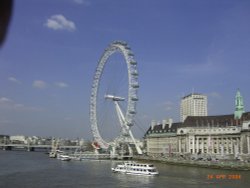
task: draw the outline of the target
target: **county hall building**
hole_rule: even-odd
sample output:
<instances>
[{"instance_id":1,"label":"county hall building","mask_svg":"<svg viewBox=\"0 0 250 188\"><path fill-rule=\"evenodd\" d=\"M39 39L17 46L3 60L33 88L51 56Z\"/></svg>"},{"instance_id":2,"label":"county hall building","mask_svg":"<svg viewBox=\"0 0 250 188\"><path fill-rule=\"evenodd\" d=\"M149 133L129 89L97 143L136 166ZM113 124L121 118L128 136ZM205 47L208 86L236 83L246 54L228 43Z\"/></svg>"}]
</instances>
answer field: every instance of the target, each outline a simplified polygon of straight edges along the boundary
<instances>
[{"instance_id":1,"label":"county hall building","mask_svg":"<svg viewBox=\"0 0 250 188\"><path fill-rule=\"evenodd\" d=\"M234 114L213 116L186 116L184 122L177 123L173 123L171 119L163 121L160 123L152 123L145 135L145 139L147 147L147 154L150 156L182 154L186 155L194 154L206 156L208 155L223 158L250 158L250 112L244 112L243 98L238 90L235 99L235 110Z\"/></svg>"}]
</instances>

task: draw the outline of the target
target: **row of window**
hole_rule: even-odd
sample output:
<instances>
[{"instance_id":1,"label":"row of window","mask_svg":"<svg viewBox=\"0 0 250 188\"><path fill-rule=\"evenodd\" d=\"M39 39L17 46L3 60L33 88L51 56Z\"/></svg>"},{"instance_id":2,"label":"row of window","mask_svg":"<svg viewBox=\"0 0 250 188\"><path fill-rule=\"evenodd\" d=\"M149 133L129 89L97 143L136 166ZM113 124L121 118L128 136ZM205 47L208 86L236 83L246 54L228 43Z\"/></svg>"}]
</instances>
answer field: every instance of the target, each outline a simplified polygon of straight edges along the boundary
<instances>
[{"instance_id":1,"label":"row of window","mask_svg":"<svg viewBox=\"0 0 250 188\"><path fill-rule=\"evenodd\" d=\"M173 129L170 129L166 130L159 130L153 131L149 131L149 133L162 133L171 132L175 132L177 130Z\"/></svg>"},{"instance_id":2,"label":"row of window","mask_svg":"<svg viewBox=\"0 0 250 188\"><path fill-rule=\"evenodd\" d=\"M144 169L136 169L130 168L132 169L127 169L130 170L134 171L147 172L147 171L150 172L156 172L156 170L154 169L146 169L148 170Z\"/></svg>"},{"instance_id":3,"label":"row of window","mask_svg":"<svg viewBox=\"0 0 250 188\"><path fill-rule=\"evenodd\" d=\"M233 152L233 148L229 148L228 151L225 147L223 151L225 154L226 153L232 153ZM222 151L221 149L216 149L216 148L211 151L216 154L217 153L221 153ZM203 152L206 153L207 153L208 149L206 148L205 147ZM193 153L193 149L190 149L190 152ZM195 152L197 152L197 149L195 149ZM199 149L200 152L203 150Z\"/></svg>"},{"instance_id":4,"label":"row of window","mask_svg":"<svg viewBox=\"0 0 250 188\"><path fill-rule=\"evenodd\" d=\"M194 130L196 129L191 129L190 132L205 132L209 131L207 132L215 131L213 132L222 131L227 131L225 130L230 131L234 131L237 129L233 128L232 129L228 128L227 129L225 128L220 129L222 128L218 129L202 129ZM183 133L182 131L181 133Z\"/></svg>"},{"instance_id":5,"label":"row of window","mask_svg":"<svg viewBox=\"0 0 250 188\"><path fill-rule=\"evenodd\" d=\"M229 143L225 142L224 143L225 144L232 144L232 142L227 142ZM222 142L218 142L218 144L223 144ZM208 144L206 143L208 142L204 142L204 145ZM213 144L217 144L217 142L213 142ZM199 142L199 146L200 145L203 143ZM193 142L190 142L190 144L193 144Z\"/></svg>"},{"instance_id":6,"label":"row of window","mask_svg":"<svg viewBox=\"0 0 250 188\"><path fill-rule=\"evenodd\" d=\"M235 140L237 139L237 137L227 137L219 138L221 137L217 138L215 137L214 139L212 136L211 140L232 140L230 139ZM209 138L195 138L195 140L206 140ZM192 141L192 138L191 139ZM238 138L238 139L239 139L240 138Z\"/></svg>"},{"instance_id":7,"label":"row of window","mask_svg":"<svg viewBox=\"0 0 250 188\"><path fill-rule=\"evenodd\" d=\"M143 167L147 167L147 165L143 164L125 164L128 166L132 166ZM153 165L148 165L149 167L153 167Z\"/></svg>"},{"instance_id":8,"label":"row of window","mask_svg":"<svg viewBox=\"0 0 250 188\"><path fill-rule=\"evenodd\" d=\"M236 140L240 138L234 137L229 137L217 138L213 138L212 136L211 141L215 140L213 141L220 140L226 140L224 141L229 140L229 141L232 140ZM204 140L204 141L209 139L207 138L195 138L195 140ZM189 140L194 140L192 138Z\"/></svg>"},{"instance_id":9,"label":"row of window","mask_svg":"<svg viewBox=\"0 0 250 188\"><path fill-rule=\"evenodd\" d=\"M132 168L127 170L138 171L144 172L142 171L147 172L147 170L145 169L134 169Z\"/></svg>"}]
</instances>

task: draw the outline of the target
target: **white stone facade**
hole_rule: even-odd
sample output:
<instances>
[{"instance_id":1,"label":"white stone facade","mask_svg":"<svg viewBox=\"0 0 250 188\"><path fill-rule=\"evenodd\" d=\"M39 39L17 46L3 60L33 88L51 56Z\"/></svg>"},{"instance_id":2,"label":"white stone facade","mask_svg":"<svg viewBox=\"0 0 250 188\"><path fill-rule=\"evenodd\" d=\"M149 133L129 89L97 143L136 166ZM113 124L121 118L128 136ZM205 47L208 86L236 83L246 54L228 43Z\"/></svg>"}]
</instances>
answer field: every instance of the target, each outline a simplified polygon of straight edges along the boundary
<instances>
[{"instance_id":1,"label":"white stone facade","mask_svg":"<svg viewBox=\"0 0 250 188\"><path fill-rule=\"evenodd\" d=\"M177 138L179 141L179 152L182 153L189 153L193 154L194 153L199 154L197 153L210 154L221 154L219 155L233 154L237 155L244 152L243 151L241 145L241 128L232 126L230 127L222 128L218 127L204 128L196 128L192 127L184 128L179 128L177 134Z\"/></svg>"},{"instance_id":2,"label":"white stone facade","mask_svg":"<svg viewBox=\"0 0 250 188\"><path fill-rule=\"evenodd\" d=\"M169 127L163 129L163 125L158 125L150 128L147 132L145 138L147 146L147 154L154 156L160 155L179 154L199 154L216 156L219 158L236 158L242 156L246 156L250 157L250 120L244 122L239 126L232 126L220 127L217 125L211 125L208 127L185 127L181 124L177 124L174 129L169 129Z\"/></svg>"}]
</instances>

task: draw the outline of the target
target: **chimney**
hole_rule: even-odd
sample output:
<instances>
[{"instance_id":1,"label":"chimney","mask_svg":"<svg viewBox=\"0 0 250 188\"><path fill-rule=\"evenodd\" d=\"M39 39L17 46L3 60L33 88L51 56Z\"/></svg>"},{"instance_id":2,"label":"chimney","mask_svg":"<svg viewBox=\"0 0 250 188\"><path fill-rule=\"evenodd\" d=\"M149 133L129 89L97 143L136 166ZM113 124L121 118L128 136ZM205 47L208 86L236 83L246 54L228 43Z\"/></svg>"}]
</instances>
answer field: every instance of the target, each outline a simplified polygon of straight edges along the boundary
<instances>
[{"instance_id":1,"label":"chimney","mask_svg":"<svg viewBox=\"0 0 250 188\"><path fill-rule=\"evenodd\" d=\"M168 119L167 120L168 125L169 123L169 130L171 128L173 121L174 120L170 118Z\"/></svg>"},{"instance_id":2,"label":"chimney","mask_svg":"<svg viewBox=\"0 0 250 188\"><path fill-rule=\"evenodd\" d=\"M166 123L167 125L167 120L162 120L162 129L165 129Z\"/></svg>"},{"instance_id":3,"label":"chimney","mask_svg":"<svg viewBox=\"0 0 250 188\"><path fill-rule=\"evenodd\" d=\"M152 120L151 123L151 130L153 130L155 125L156 125L156 124L155 120Z\"/></svg>"}]
</instances>

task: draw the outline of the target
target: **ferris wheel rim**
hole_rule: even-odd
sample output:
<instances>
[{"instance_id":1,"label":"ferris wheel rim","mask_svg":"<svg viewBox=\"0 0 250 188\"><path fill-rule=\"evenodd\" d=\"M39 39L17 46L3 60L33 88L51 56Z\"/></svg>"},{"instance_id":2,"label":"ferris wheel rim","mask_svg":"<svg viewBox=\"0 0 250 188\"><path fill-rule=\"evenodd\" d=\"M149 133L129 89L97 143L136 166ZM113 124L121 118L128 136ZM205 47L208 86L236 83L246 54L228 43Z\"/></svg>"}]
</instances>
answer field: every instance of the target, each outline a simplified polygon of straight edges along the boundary
<instances>
[{"instance_id":1,"label":"ferris wheel rim","mask_svg":"<svg viewBox=\"0 0 250 188\"><path fill-rule=\"evenodd\" d=\"M126 114L125 116L126 118L127 124L130 128L133 125L134 117L136 113L136 104L138 100L137 93L138 87L139 89L138 78L137 63L134 59L133 53L127 43L122 41L114 41L106 48L98 62L98 64L94 75L91 93L90 102L90 116L91 130L95 141L99 144L101 148L108 148L110 144L105 141L102 137L99 131L97 116L97 97L104 68L107 63L107 61L111 55L117 52L122 54L125 61L127 65L128 79L128 94Z\"/></svg>"}]
</instances>

